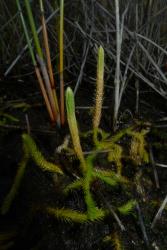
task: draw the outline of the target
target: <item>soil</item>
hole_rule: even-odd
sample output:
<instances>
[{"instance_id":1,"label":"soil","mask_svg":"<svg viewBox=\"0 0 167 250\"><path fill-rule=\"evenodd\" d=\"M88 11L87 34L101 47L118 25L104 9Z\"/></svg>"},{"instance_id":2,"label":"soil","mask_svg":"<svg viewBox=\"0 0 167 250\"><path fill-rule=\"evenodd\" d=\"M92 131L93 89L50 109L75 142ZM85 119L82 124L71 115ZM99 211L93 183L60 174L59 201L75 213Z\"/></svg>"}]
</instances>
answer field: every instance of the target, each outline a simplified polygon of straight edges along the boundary
<instances>
[{"instance_id":1,"label":"soil","mask_svg":"<svg viewBox=\"0 0 167 250\"><path fill-rule=\"evenodd\" d=\"M66 178L57 176L41 170L31 160L28 164L21 185L8 214L0 217L0 248L15 250L78 250L84 249L89 250L130 249L158 249L163 250L167 249L167 212L166 207L152 230L151 224L167 193L167 169L156 166L156 171L151 163L137 166L128 161L124 162L123 175L129 178L133 184L128 191L119 186L114 188L108 187L99 182L95 183L92 188L97 204L104 207L115 207L126 202L130 198L137 200L137 205L131 213L125 216L117 214L125 230L121 230L119 225L112 214L101 221L79 224L59 220L45 213L42 209L37 210L34 208L49 205L56 207L64 207L84 211L85 207L82 191L76 191L64 198L61 188L74 179L74 174L79 164L75 157L55 153L58 146L62 144L64 137L69 133L67 124L62 130L51 126L36 83L30 78L27 82L24 78L18 81L7 79L1 81L0 88L1 115L0 136L0 157L1 161L0 176L0 203L1 205L12 184L23 152L21 134L27 131L26 116L30 126L31 134L41 151L47 159L60 165L66 173ZM151 129L147 137L147 142L151 146L155 162L167 164L167 130L166 123L159 120L166 117L167 104L165 100L145 86L141 87L138 119L151 124ZM91 129L92 116L91 109L82 109L84 107L93 105L94 93L94 86L82 83L76 98L76 106L82 108L75 108L80 131L84 132ZM120 112L119 129L125 127L134 122L134 99L135 91L133 87L125 93L122 103ZM111 90L106 89L104 104L106 108L103 112L101 127L107 131L111 131L111 118L110 111L112 95ZM97 158L96 165L104 167L113 167L106 164L105 152ZM85 151L90 151L91 145L88 138L82 142ZM1 234L8 234L7 241L1 240ZM156 186L155 173L157 173L159 183L159 187ZM4 114L10 114L13 118L4 116Z\"/></svg>"}]
</instances>

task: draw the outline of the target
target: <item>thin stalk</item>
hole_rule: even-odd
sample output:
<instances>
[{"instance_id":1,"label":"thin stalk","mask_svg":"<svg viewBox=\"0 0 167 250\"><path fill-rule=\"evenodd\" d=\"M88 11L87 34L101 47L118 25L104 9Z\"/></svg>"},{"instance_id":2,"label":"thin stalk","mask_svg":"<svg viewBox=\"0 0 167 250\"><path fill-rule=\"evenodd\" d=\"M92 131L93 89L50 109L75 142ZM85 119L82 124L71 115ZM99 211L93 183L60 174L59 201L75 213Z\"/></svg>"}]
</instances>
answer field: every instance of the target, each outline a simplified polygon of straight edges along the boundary
<instances>
[{"instance_id":1,"label":"thin stalk","mask_svg":"<svg viewBox=\"0 0 167 250\"><path fill-rule=\"evenodd\" d=\"M24 32L28 46L29 51L31 56L32 62L34 67L37 65L35 57L32 46L31 47L31 42L29 36L26 24L24 18L21 6L19 0L16 0L16 2L20 16Z\"/></svg>"},{"instance_id":2,"label":"thin stalk","mask_svg":"<svg viewBox=\"0 0 167 250\"><path fill-rule=\"evenodd\" d=\"M47 66L49 74L51 85L52 90L55 102L57 113L59 113L59 110L57 97L55 87L55 83L54 78L52 65L51 60L49 44L48 39L48 35L47 31L45 18L44 15L44 11L43 0L40 0L41 19L42 25L43 36L45 49L46 54Z\"/></svg>"},{"instance_id":3,"label":"thin stalk","mask_svg":"<svg viewBox=\"0 0 167 250\"><path fill-rule=\"evenodd\" d=\"M119 0L115 0L116 18L116 68L114 84L115 85L114 90L114 109L113 126L114 131L116 128L117 119L118 115L119 105L119 101L120 83L120 65L121 47L121 37L120 22L119 5Z\"/></svg>"},{"instance_id":4,"label":"thin stalk","mask_svg":"<svg viewBox=\"0 0 167 250\"><path fill-rule=\"evenodd\" d=\"M20 19L21 17L22 24L26 39L28 46L32 61L35 71L38 81L43 97L46 105L47 110L49 114L52 123L53 121L54 123L54 118L53 113L51 109L50 103L47 95L46 90L44 86L44 83L42 78L41 75L39 68L38 68L33 49L32 47L30 38L28 32L27 28L22 11L22 9L19 0L16 0L16 2L20 15Z\"/></svg>"},{"instance_id":5,"label":"thin stalk","mask_svg":"<svg viewBox=\"0 0 167 250\"><path fill-rule=\"evenodd\" d=\"M41 90L43 97L44 98L47 109L48 112L52 123L54 124L55 123L55 119L53 113L53 111L52 111L50 103L45 89L43 80L40 72L39 67L35 67L35 70L36 74Z\"/></svg>"},{"instance_id":6,"label":"thin stalk","mask_svg":"<svg viewBox=\"0 0 167 250\"><path fill-rule=\"evenodd\" d=\"M162 203L160 207L153 220L151 225L151 229L152 229L156 226L155 225L159 219L160 219L165 208L167 204L167 196L166 194L165 198Z\"/></svg>"},{"instance_id":7,"label":"thin stalk","mask_svg":"<svg viewBox=\"0 0 167 250\"><path fill-rule=\"evenodd\" d=\"M139 79L137 78L135 82L136 94L136 99L135 108L135 112L138 117L139 114L139 106L140 90L139 83ZM139 7L137 2L136 4L136 30L137 34L139 29L138 27L139 23L139 17L138 19L139 13L138 14ZM139 71L139 51L137 46L136 51L136 58L137 66L136 66Z\"/></svg>"},{"instance_id":8,"label":"thin stalk","mask_svg":"<svg viewBox=\"0 0 167 250\"><path fill-rule=\"evenodd\" d=\"M65 116L64 99L64 73L63 75L64 67L64 0L60 0L60 23L59 46L60 62L60 106L61 122L62 126L65 122Z\"/></svg>"},{"instance_id":9,"label":"thin stalk","mask_svg":"<svg viewBox=\"0 0 167 250\"><path fill-rule=\"evenodd\" d=\"M21 50L19 53L6 70L4 74L4 76L10 75L9 74L14 67L22 57L23 53L24 54L28 47L27 43ZM59 9L55 9L57 10L53 11L46 20L46 24L51 20L52 20L53 17L58 13ZM42 27L41 25L37 30L38 35L40 32L41 34ZM32 41L32 38L29 40Z\"/></svg>"},{"instance_id":10,"label":"thin stalk","mask_svg":"<svg viewBox=\"0 0 167 250\"><path fill-rule=\"evenodd\" d=\"M39 40L35 24L31 8L30 4L28 0L25 0L25 3L28 16L31 29L33 36L36 49L37 53L37 58L38 62L39 62L43 77L45 84L45 86L47 90L49 100L53 114L54 118L54 122L56 122L57 118L57 109L58 105L56 105L56 103L54 99L54 96L52 90L50 81L46 67L43 57L43 55Z\"/></svg>"},{"instance_id":11,"label":"thin stalk","mask_svg":"<svg viewBox=\"0 0 167 250\"><path fill-rule=\"evenodd\" d=\"M42 58L43 58L43 54L40 44L38 36L37 31L35 24L35 23L32 12L29 0L24 0L27 12L30 25L33 36L36 49L39 57Z\"/></svg>"},{"instance_id":12,"label":"thin stalk","mask_svg":"<svg viewBox=\"0 0 167 250\"><path fill-rule=\"evenodd\" d=\"M56 123L57 118L58 120L57 113L57 112L54 98L51 86L49 77L45 63L45 61L37 55L37 59L40 66L40 67L43 77L47 91L49 99L49 101L51 105L52 111L54 116L54 120Z\"/></svg>"},{"instance_id":13,"label":"thin stalk","mask_svg":"<svg viewBox=\"0 0 167 250\"><path fill-rule=\"evenodd\" d=\"M44 11L43 0L39 0L40 3L41 17L42 28L44 43L46 53L47 65L49 73L50 80L51 82L52 88L54 88L54 79L52 66L51 61L50 51L48 39L48 35L47 31L45 18L44 15Z\"/></svg>"}]
</instances>

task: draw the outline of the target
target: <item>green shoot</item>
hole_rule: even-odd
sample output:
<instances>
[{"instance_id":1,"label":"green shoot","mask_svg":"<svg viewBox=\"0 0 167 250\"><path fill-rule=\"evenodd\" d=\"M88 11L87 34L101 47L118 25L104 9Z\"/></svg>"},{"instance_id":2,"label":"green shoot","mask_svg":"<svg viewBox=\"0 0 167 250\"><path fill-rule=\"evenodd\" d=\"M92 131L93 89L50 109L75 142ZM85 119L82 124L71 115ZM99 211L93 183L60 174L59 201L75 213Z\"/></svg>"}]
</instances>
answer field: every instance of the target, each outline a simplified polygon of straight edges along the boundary
<instances>
[{"instance_id":1,"label":"green shoot","mask_svg":"<svg viewBox=\"0 0 167 250\"><path fill-rule=\"evenodd\" d=\"M86 164L83 153L80 142L78 126L77 127L77 122L75 114L75 106L74 95L72 90L69 86L66 91L66 100L67 118L71 135L72 139L73 145L75 152L81 163L81 169L84 173L86 169Z\"/></svg>"}]
</instances>

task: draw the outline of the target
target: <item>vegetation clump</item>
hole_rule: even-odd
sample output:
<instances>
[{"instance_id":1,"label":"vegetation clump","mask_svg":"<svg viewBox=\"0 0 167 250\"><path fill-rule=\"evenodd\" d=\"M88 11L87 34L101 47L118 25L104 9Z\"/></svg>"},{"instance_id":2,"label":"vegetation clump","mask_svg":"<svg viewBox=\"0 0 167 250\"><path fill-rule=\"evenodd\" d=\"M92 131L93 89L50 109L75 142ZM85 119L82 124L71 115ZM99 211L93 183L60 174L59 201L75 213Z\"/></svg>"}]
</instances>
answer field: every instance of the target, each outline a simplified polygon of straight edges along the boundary
<instances>
[{"instance_id":1,"label":"vegetation clump","mask_svg":"<svg viewBox=\"0 0 167 250\"><path fill-rule=\"evenodd\" d=\"M2 131L2 145L13 129L15 136L22 134L22 156L18 151L18 157L11 157L9 150L3 158L10 162L9 166L2 160L1 177L9 173L9 180L1 180L5 191L0 193L1 205L0 210L2 222L9 219L16 213L19 219L17 223L23 233L19 234L18 230L4 230L0 228L0 249L15 249L15 240L16 236L16 249L21 236L24 242L26 234L26 239L37 246L27 245L25 249L52 249L49 244L58 241L54 249L59 249L59 241L64 242L60 249L102 249L112 248L117 250L139 246L150 248L159 249L166 246L155 238L159 228L165 227L166 223L167 197L161 197L166 191L166 139L166 113L151 107L151 99L160 96L166 99L166 31L164 31L165 15L164 1L137 0L131 1L63 1L40 1L17 0L9 6L6 2L1 0L0 7L5 10L0 17L0 21L9 18L1 28L0 49L5 59L5 72L2 76L0 71L0 82L6 84L5 79L15 66L16 71L9 80L9 87L11 82L12 88L7 95L2 93L0 100L0 127ZM35 141L35 133L44 134L40 139L45 141L49 150L57 147L56 154L50 158L39 149ZM13 82L15 78L19 87L24 84L26 92L23 96L16 94L17 99L11 100L15 88ZM31 65L26 57L26 65L17 64L28 48L33 68L29 73ZM40 88L41 94L31 85L33 69ZM51 124L46 122L41 99L44 101ZM30 229L34 224L38 226L39 234L29 235ZM24 78L27 77L32 92L28 93ZM95 92L93 105L83 95L88 92L91 101ZM16 36L19 41L15 52L13 40ZM84 241L88 243L94 233L94 239L89 243L92 247L85 247ZM74 104L80 101L80 96L84 98L82 107ZM75 230L78 238L77 247L74 243ZM18 165L15 174L13 166L17 161ZM12 27L12 31L7 32L6 27ZM37 243L40 234L44 238ZM147 122L139 120L146 116ZM66 241L69 234L72 239ZM162 101L163 110L166 104ZM157 120L152 122L157 114ZM143 106L148 110L147 115ZM39 5L39 11L35 9ZM78 9L75 14L76 5ZM86 230L90 227L92 231ZM25 47L21 47L26 42Z\"/></svg>"}]
</instances>

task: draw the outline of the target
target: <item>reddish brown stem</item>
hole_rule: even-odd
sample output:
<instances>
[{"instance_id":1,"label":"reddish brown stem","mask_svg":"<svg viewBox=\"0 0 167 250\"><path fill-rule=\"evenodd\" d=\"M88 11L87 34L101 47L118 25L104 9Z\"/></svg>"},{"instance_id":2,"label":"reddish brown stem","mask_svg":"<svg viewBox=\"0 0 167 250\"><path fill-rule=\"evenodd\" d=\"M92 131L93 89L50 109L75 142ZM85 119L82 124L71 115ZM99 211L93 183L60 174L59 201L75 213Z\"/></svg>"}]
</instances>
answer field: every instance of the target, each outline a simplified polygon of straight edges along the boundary
<instances>
[{"instance_id":1,"label":"reddish brown stem","mask_svg":"<svg viewBox=\"0 0 167 250\"><path fill-rule=\"evenodd\" d=\"M52 123L55 123L56 121L52 111L51 106L47 95L46 88L45 90L44 83L39 69L36 65L35 70L36 74L40 87L42 93L47 109L48 112Z\"/></svg>"},{"instance_id":2,"label":"reddish brown stem","mask_svg":"<svg viewBox=\"0 0 167 250\"><path fill-rule=\"evenodd\" d=\"M60 72L60 107L61 121L61 125L64 125L65 121L65 113L64 98L64 83L63 72Z\"/></svg>"}]
</instances>

